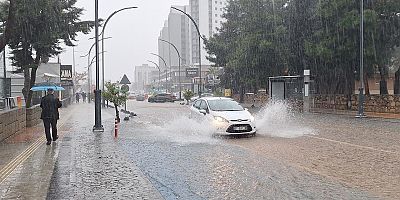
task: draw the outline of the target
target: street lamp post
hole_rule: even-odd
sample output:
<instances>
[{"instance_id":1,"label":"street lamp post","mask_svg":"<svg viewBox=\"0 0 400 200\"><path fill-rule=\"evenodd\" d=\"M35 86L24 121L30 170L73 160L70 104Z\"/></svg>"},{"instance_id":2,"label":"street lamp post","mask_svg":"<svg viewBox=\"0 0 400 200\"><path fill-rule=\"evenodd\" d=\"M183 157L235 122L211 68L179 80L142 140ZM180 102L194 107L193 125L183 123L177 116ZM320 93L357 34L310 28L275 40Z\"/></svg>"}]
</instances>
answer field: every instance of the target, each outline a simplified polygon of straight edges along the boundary
<instances>
[{"instance_id":1,"label":"street lamp post","mask_svg":"<svg viewBox=\"0 0 400 200\"><path fill-rule=\"evenodd\" d=\"M181 83L181 57L179 52L176 46L172 43L168 41L161 39L159 39L159 40L167 43L173 47L176 51L178 56L178 60L179 64L178 73L179 74L178 77L179 81L178 79L179 85L179 100L183 99L181 97L182 90ZM172 76L171 77L172 79Z\"/></svg>"},{"instance_id":2,"label":"street lamp post","mask_svg":"<svg viewBox=\"0 0 400 200\"><path fill-rule=\"evenodd\" d=\"M88 71L89 69L88 74L88 86L89 84L88 91L88 103L92 102L91 101L90 97L91 95L91 89L90 85L91 77L90 78L91 74L89 68ZM92 49L95 47L96 43L93 43L91 47L86 55L80 56L81 57L88 57L88 66L92 65L91 64L90 57ZM108 39L112 38L110 37L106 37L108 38L103 38L102 41ZM93 39L95 38L90 38Z\"/></svg>"},{"instance_id":3,"label":"street lamp post","mask_svg":"<svg viewBox=\"0 0 400 200\"><path fill-rule=\"evenodd\" d=\"M98 0L95 0L95 42L96 62L96 80L95 101L95 123L93 129L94 132L104 132L104 128L101 121L101 91L99 87L100 83L100 79L99 52L99 22L98 13L99 13L98 9L99 5Z\"/></svg>"},{"instance_id":4,"label":"street lamp post","mask_svg":"<svg viewBox=\"0 0 400 200\"><path fill-rule=\"evenodd\" d=\"M364 108L364 64L363 60L364 54L363 48L364 50L364 12L363 14L364 8L364 4L363 0L360 0L360 79L359 98L358 113L356 117L362 118L365 117Z\"/></svg>"},{"instance_id":5,"label":"street lamp post","mask_svg":"<svg viewBox=\"0 0 400 200\"><path fill-rule=\"evenodd\" d=\"M148 62L153 63L157 68L159 72L158 74L159 78L158 89L158 91L160 91L161 81L161 77L160 73L161 75L161 70L158 64L152 61L148 60Z\"/></svg>"},{"instance_id":6,"label":"street lamp post","mask_svg":"<svg viewBox=\"0 0 400 200\"><path fill-rule=\"evenodd\" d=\"M201 34L198 26L194 19L188 14L185 12L175 7L172 7L170 8L178 11L186 15L193 23L194 24L198 34L199 50L199 68L200 74L199 72L200 84L199 93L199 97L201 97L202 93L202 74L201 57Z\"/></svg>"},{"instance_id":7,"label":"street lamp post","mask_svg":"<svg viewBox=\"0 0 400 200\"><path fill-rule=\"evenodd\" d=\"M165 59L161 57L161 56L157 54L151 53L151 54L160 58L164 63L166 70L166 85L165 89L166 87L166 92L168 92L167 88L168 74L167 75L168 70L166 69L168 69Z\"/></svg>"},{"instance_id":8,"label":"street lamp post","mask_svg":"<svg viewBox=\"0 0 400 200\"><path fill-rule=\"evenodd\" d=\"M104 35L105 29L110 19L116 14L122 11L130 9L134 9L138 7L127 7L118 10L112 13L106 20L103 26L101 34L102 38L102 50L104 53ZM104 92L105 79L105 75L104 71L105 67L104 54L102 54L102 89ZM105 107L105 100L103 97L102 100L103 107Z\"/></svg>"}]
</instances>

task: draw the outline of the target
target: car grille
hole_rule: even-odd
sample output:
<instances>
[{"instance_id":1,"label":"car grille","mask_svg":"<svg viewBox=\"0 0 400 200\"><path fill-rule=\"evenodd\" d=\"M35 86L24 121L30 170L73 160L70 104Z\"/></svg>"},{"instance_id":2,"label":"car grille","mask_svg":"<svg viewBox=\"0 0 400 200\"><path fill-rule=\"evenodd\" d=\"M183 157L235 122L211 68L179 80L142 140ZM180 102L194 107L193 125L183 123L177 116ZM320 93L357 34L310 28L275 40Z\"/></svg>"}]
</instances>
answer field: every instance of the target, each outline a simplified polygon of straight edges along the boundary
<instances>
[{"instance_id":1,"label":"car grille","mask_svg":"<svg viewBox=\"0 0 400 200\"><path fill-rule=\"evenodd\" d=\"M231 120L229 121L236 122L247 122L250 120L246 119L238 119L236 120Z\"/></svg>"},{"instance_id":2,"label":"car grille","mask_svg":"<svg viewBox=\"0 0 400 200\"><path fill-rule=\"evenodd\" d=\"M253 130L251 126L247 124L243 124L245 125L231 125L227 130L228 133L240 133L251 132Z\"/></svg>"}]
</instances>

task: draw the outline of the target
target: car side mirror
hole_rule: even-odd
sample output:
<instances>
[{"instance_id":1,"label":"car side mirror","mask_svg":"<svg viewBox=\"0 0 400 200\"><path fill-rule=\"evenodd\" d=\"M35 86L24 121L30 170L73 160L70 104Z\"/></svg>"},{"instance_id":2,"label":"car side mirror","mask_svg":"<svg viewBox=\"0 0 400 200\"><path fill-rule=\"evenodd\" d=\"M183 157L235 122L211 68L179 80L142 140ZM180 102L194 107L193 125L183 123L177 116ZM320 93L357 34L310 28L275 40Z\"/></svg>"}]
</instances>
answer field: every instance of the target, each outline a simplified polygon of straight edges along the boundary
<instances>
[{"instance_id":1,"label":"car side mirror","mask_svg":"<svg viewBox=\"0 0 400 200\"><path fill-rule=\"evenodd\" d=\"M245 111L248 111L248 108L245 108Z\"/></svg>"},{"instance_id":2,"label":"car side mirror","mask_svg":"<svg viewBox=\"0 0 400 200\"><path fill-rule=\"evenodd\" d=\"M207 114L207 111L205 110L200 110L199 112L205 115Z\"/></svg>"}]
</instances>

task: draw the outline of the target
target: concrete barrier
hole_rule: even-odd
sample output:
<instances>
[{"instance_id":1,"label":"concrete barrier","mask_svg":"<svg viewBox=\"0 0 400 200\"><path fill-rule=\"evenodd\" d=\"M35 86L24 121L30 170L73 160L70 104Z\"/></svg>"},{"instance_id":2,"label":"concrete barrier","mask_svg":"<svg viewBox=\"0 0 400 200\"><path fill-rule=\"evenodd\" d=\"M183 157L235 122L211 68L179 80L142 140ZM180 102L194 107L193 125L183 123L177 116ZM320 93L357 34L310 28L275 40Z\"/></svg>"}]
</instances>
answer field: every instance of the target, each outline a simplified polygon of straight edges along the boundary
<instances>
[{"instance_id":1,"label":"concrete barrier","mask_svg":"<svg viewBox=\"0 0 400 200\"><path fill-rule=\"evenodd\" d=\"M26 109L26 127L31 127L35 126L40 123L41 123L41 119L40 118L41 114L41 110L40 105L36 105L34 106Z\"/></svg>"},{"instance_id":2,"label":"concrete barrier","mask_svg":"<svg viewBox=\"0 0 400 200\"><path fill-rule=\"evenodd\" d=\"M16 108L10 110L4 111L0 111L0 141L2 141L18 132L23 131L25 130L26 126L26 109L24 108Z\"/></svg>"}]
</instances>

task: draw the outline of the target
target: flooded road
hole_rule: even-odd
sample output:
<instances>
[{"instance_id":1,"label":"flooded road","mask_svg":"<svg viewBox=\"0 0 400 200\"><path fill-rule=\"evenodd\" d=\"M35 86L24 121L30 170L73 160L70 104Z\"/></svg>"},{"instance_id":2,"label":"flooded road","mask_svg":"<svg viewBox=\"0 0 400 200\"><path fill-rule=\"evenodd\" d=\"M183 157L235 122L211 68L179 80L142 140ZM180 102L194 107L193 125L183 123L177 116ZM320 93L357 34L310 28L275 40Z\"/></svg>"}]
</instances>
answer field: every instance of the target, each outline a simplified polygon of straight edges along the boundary
<instances>
[{"instance_id":1,"label":"flooded road","mask_svg":"<svg viewBox=\"0 0 400 200\"><path fill-rule=\"evenodd\" d=\"M119 136L118 145L126 154L137 165L160 192L165 199L377 199L386 198L390 199L399 197L399 185L400 147L398 146L400 138L396 133L400 124L392 121L370 120L360 121L355 119L330 115L316 115L312 114L303 116L291 113L284 105L271 105L257 115L259 129L256 137L212 138L213 128L205 122L198 122L188 118L188 107L176 103L154 104L133 101L128 103L128 109L136 112L138 117L121 125L124 135Z\"/></svg>"}]
</instances>

